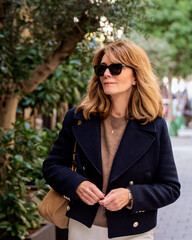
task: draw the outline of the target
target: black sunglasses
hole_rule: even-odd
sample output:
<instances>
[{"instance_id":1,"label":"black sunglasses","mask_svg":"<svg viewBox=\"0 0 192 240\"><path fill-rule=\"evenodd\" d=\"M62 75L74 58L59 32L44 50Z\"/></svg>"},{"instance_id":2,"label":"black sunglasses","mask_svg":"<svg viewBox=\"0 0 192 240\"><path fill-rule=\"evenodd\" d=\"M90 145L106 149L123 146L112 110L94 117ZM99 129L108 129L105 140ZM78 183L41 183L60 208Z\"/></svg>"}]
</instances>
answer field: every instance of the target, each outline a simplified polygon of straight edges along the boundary
<instances>
[{"instance_id":1,"label":"black sunglasses","mask_svg":"<svg viewBox=\"0 0 192 240\"><path fill-rule=\"evenodd\" d=\"M121 72L123 67L128 67L134 70L134 68L130 66L119 63L114 63L110 65L109 66L100 64L95 66L94 67L95 74L100 77L101 76L103 76L107 68L108 68L111 74L114 75L119 75Z\"/></svg>"}]
</instances>

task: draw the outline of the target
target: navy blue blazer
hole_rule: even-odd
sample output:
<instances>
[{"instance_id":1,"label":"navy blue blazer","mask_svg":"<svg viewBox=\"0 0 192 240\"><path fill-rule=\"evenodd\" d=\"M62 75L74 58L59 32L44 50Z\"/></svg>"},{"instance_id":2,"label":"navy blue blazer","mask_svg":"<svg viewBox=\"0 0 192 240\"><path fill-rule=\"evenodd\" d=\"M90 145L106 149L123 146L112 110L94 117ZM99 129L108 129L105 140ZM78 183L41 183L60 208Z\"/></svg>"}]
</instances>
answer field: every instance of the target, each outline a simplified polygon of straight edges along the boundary
<instances>
[{"instance_id":1,"label":"navy blue blazer","mask_svg":"<svg viewBox=\"0 0 192 240\"><path fill-rule=\"evenodd\" d=\"M110 175L106 195L113 189L121 187L130 188L132 192L134 201L133 209L129 210L125 207L118 211L114 212L106 210L108 225L108 234L109 238L122 236L139 234L148 231L156 226L157 213L157 209L172 203L180 196L180 185L178 178L173 156L172 149L165 120L157 117L154 121L142 126L139 121L131 120L128 123L114 159ZM88 180L97 185L98 189L102 189L102 173L101 150L100 119L93 117L89 120L85 120L81 111L74 113L75 109L71 109L67 113L63 122L63 126L56 141L55 142L49 156L44 162L43 167L44 177L48 183L59 193L70 199L70 208L68 209L67 216L81 222L88 227L92 226L99 204L91 206L84 203L75 193L77 187L83 180ZM77 160L77 172L73 172L69 168L72 162L72 158L75 140L77 141L76 162ZM77 125L78 119L84 120L81 125Z\"/></svg>"}]
</instances>

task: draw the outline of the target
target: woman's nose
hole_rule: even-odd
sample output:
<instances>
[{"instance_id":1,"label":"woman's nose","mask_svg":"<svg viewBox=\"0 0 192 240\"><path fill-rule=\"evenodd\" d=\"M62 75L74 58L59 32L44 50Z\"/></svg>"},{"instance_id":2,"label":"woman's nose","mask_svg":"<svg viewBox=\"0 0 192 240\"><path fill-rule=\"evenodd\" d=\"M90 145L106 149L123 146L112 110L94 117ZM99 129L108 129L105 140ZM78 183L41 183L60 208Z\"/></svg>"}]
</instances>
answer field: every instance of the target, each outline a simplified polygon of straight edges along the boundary
<instances>
[{"instance_id":1,"label":"woman's nose","mask_svg":"<svg viewBox=\"0 0 192 240\"><path fill-rule=\"evenodd\" d=\"M107 68L104 73L104 76L111 76L111 74L108 68Z\"/></svg>"}]
</instances>

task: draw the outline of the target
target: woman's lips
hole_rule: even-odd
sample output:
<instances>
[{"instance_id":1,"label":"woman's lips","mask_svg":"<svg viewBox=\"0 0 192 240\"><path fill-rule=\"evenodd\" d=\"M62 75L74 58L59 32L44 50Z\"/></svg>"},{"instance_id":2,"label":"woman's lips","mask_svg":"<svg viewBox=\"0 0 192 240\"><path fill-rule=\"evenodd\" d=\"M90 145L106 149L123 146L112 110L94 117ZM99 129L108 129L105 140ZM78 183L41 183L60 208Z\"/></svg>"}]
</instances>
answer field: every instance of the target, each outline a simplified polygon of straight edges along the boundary
<instances>
[{"instance_id":1,"label":"woman's lips","mask_svg":"<svg viewBox=\"0 0 192 240\"><path fill-rule=\"evenodd\" d=\"M105 85L117 84L115 82L104 82L104 86Z\"/></svg>"}]
</instances>

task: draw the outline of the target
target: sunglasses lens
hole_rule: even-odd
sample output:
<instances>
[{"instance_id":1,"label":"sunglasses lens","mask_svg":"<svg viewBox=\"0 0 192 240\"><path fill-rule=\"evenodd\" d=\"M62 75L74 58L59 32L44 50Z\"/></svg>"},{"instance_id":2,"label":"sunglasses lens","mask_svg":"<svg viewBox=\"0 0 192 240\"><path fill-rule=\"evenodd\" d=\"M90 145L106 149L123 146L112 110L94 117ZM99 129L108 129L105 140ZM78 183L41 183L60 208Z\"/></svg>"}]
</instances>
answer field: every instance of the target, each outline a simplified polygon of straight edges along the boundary
<instances>
[{"instance_id":1,"label":"sunglasses lens","mask_svg":"<svg viewBox=\"0 0 192 240\"><path fill-rule=\"evenodd\" d=\"M97 76L103 76L105 71L107 67L104 65L97 65L94 67L95 73Z\"/></svg>"},{"instance_id":2,"label":"sunglasses lens","mask_svg":"<svg viewBox=\"0 0 192 240\"><path fill-rule=\"evenodd\" d=\"M119 75L121 73L122 69L122 64L111 64L109 67L109 69L112 75Z\"/></svg>"},{"instance_id":3,"label":"sunglasses lens","mask_svg":"<svg viewBox=\"0 0 192 240\"><path fill-rule=\"evenodd\" d=\"M113 75L119 75L121 73L122 69L122 64L116 63L118 64L112 64L108 66L104 65L98 65L94 66L95 74L98 76L103 76L107 68L109 68L110 73Z\"/></svg>"}]
</instances>

